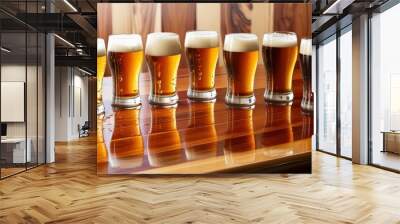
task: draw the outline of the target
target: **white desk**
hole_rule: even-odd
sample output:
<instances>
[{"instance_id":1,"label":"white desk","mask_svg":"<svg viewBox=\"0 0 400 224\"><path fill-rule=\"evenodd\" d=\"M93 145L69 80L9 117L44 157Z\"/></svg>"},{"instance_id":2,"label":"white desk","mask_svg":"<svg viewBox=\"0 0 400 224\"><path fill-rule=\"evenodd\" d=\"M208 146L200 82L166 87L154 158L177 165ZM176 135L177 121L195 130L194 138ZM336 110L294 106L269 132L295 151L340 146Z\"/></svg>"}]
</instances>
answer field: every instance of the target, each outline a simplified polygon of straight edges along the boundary
<instances>
[{"instance_id":1,"label":"white desk","mask_svg":"<svg viewBox=\"0 0 400 224\"><path fill-rule=\"evenodd\" d=\"M25 155L25 138L4 138L6 139L1 139L2 154L3 152L12 151L12 163L20 163L31 162L31 145L32 143L30 138L27 138L27 142L26 153Z\"/></svg>"}]
</instances>

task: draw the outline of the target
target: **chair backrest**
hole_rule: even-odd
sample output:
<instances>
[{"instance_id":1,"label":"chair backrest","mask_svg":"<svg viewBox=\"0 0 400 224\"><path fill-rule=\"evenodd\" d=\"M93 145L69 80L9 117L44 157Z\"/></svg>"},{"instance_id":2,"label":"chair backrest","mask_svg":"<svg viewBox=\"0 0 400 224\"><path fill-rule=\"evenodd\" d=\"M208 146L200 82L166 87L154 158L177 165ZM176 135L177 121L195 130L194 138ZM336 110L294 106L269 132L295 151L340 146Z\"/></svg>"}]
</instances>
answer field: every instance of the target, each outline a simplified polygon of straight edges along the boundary
<instances>
[{"instance_id":1,"label":"chair backrest","mask_svg":"<svg viewBox=\"0 0 400 224\"><path fill-rule=\"evenodd\" d=\"M83 124L82 128L86 128L89 129L90 128L90 124L89 121L85 121L84 126Z\"/></svg>"}]
</instances>

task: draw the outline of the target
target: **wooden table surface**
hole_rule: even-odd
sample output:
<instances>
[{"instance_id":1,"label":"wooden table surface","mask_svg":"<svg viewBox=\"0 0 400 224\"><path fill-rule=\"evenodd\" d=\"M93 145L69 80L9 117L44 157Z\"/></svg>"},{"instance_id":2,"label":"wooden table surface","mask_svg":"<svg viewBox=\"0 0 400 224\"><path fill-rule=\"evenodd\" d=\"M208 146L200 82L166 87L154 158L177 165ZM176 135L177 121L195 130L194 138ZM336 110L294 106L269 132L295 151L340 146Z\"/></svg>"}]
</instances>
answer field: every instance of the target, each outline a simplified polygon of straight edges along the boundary
<instances>
[{"instance_id":1,"label":"wooden table surface","mask_svg":"<svg viewBox=\"0 0 400 224\"><path fill-rule=\"evenodd\" d=\"M187 99L186 95L187 77L178 79L179 101L177 108L162 108L149 105L147 99L149 81L142 75L141 81L142 105L140 109L118 110L111 108L111 78L105 77L104 82L103 99L106 110L105 115L98 117L98 140L97 171L99 175L118 174L194 174L228 172L276 172L276 168L292 163L306 163L306 168L298 172L309 172L311 164L311 139L313 124L313 117L302 114L300 107L301 96L296 95L292 106L266 105L263 99L263 78L257 71L255 90L256 104L254 109L229 108L224 102L226 74L222 73L216 76L217 98L215 103L193 102ZM301 81L294 80L295 89L300 87Z\"/></svg>"}]
</instances>

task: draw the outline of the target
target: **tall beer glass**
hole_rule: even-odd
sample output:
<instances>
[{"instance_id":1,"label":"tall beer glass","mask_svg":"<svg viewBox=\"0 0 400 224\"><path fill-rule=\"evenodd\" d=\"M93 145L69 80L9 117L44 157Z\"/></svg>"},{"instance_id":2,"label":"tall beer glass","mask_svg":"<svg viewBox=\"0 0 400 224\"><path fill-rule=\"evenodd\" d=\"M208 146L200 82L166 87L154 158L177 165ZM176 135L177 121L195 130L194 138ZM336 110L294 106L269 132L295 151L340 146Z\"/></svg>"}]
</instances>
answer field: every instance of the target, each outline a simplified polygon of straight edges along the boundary
<instances>
[{"instance_id":1,"label":"tall beer glass","mask_svg":"<svg viewBox=\"0 0 400 224\"><path fill-rule=\"evenodd\" d=\"M301 103L301 107L304 112L312 112L313 110L313 98L311 81L312 77L311 78L312 48L312 39L308 39L304 38L301 40L300 49L300 55L299 53L302 73L303 83L303 95Z\"/></svg>"},{"instance_id":2,"label":"tall beer glass","mask_svg":"<svg viewBox=\"0 0 400 224\"><path fill-rule=\"evenodd\" d=\"M228 76L228 83L225 101L227 104L239 106L250 106L255 104L254 87L254 80L258 59L258 39L255 34L245 33L233 33L225 36L224 49L224 60L226 65Z\"/></svg>"},{"instance_id":3,"label":"tall beer glass","mask_svg":"<svg viewBox=\"0 0 400 224\"><path fill-rule=\"evenodd\" d=\"M267 102L289 103L293 101L292 81L293 73L297 58L298 50L296 34L291 32L275 32L271 33L265 33L263 40L262 54L266 72L266 78L267 82L264 97Z\"/></svg>"},{"instance_id":4,"label":"tall beer glass","mask_svg":"<svg viewBox=\"0 0 400 224\"><path fill-rule=\"evenodd\" d=\"M108 47L108 58L111 71L113 78L113 92L114 94L113 105L121 107L136 107L140 106L139 83L139 76L143 60L143 48L141 36L136 34L122 34L120 35L113 35L109 36Z\"/></svg>"},{"instance_id":5,"label":"tall beer glass","mask_svg":"<svg viewBox=\"0 0 400 224\"><path fill-rule=\"evenodd\" d=\"M189 87L187 93L188 97L194 100L206 100L204 101L215 99L216 95L214 82L215 78L215 69L217 64L219 51L219 40L217 32L213 31L192 31L186 33L185 42L186 55L187 57L190 70L190 76Z\"/></svg>"},{"instance_id":6,"label":"tall beer glass","mask_svg":"<svg viewBox=\"0 0 400 224\"><path fill-rule=\"evenodd\" d=\"M151 104L162 105L175 105L178 101L178 97L176 93L176 83L178 67L180 62L181 54L181 49L179 37L176 33L158 32L160 33L152 33L147 36L146 48L145 51L148 67L151 74L151 88L149 96L149 101Z\"/></svg>"},{"instance_id":7,"label":"tall beer glass","mask_svg":"<svg viewBox=\"0 0 400 224\"><path fill-rule=\"evenodd\" d=\"M97 114L100 114L104 112L104 106L102 100L102 86L106 65L106 52L105 43L103 39L99 38L97 38Z\"/></svg>"}]
</instances>

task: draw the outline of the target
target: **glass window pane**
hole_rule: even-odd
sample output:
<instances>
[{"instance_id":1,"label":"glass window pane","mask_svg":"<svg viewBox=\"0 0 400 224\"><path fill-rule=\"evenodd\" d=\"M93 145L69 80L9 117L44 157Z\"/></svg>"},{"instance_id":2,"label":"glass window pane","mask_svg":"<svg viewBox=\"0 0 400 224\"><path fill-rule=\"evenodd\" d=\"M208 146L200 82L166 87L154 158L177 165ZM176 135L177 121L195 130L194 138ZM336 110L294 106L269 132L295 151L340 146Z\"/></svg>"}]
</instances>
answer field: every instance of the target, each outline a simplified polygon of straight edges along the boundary
<instances>
[{"instance_id":1,"label":"glass window pane","mask_svg":"<svg viewBox=\"0 0 400 224\"><path fill-rule=\"evenodd\" d=\"M352 34L351 30L341 35L340 40L340 70L341 68L340 77L340 103L341 137L341 155L347 157L352 158Z\"/></svg>"},{"instance_id":2,"label":"glass window pane","mask_svg":"<svg viewBox=\"0 0 400 224\"><path fill-rule=\"evenodd\" d=\"M30 150L26 151L26 146L30 149L26 141L25 101L26 81L26 34L24 30L23 32L2 32L1 37L1 47L8 50L1 50L1 115L2 113L1 120L3 130L1 144L1 171L2 177L8 176L25 170L26 161L30 159Z\"/></svg>"},{"instance_id":3,"label":"glass window pane","mask_svg":"<svg viewBox=\"0 0 400 224\"><path fill-rule=\"evenodd\" d=\"M38 39L38 61L39 59L38 68L38 164L42 164L45 163L45 106L45 62L46 58L45 49L45 35L39 32Z\"/></svg>"},{"instance_id":4,"label":"glass window pane","mask_svg":"<svg viewBox=\"0 0 400 224\"><path fill-rule=\"evenodd\" d=\"M400 64L398 58L398 52L400 52L400 45L398 40L400 39L400 33L392 27L397 27L400 20L400 3L392 8L380 14L375 15L372 19L372 71L371 84L372 92L371 102L372 140L372 163L393 169L400 170L400 133L389 133L392 131L400 132L400 105L398 97L400 94ZM387 139L382 132L390 132L386 135ZM385 141L386 147L384 145Z\"/></svg>"},{"instance_id":5,"label":"glass window pane","mask_svg":"<svg viewBox=\"0 0 400 224\"><path fill-rule=\"evenodd\" d=\"M319 46L318 51L318 97L317 107L318 113L318 149L332 153L336 153L336 39L332 39L334 40Z\"/></svg>"},{"instance_id":6,"label":"glass window pane","mask_svg":"<svg viewBox=\"0 0 400 224\"><path fill-rule=\"evenodd\" d=\"M27 141L31 152L29 161L27 164L28 168L33 167L37 165L37 156L38 158L37 149L38 151L37 142L37 134L38 130L37 121L37 97L38 99L37 92L38 88L37 87L38 80L37 75L38 71L37 64L38 60L37 51L37 40L38 40L36 32L27 32L27 52L28 56L27 67L27 76L26 85L27 91L26 98L27 108L26 106L27 114Z\"/></svg>"}]
</instances>

